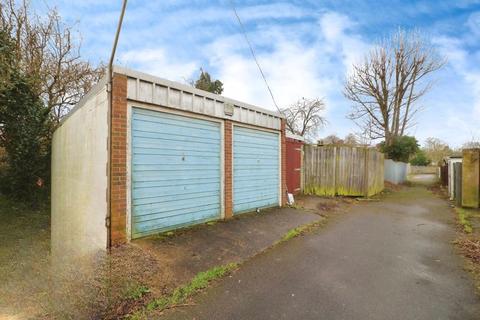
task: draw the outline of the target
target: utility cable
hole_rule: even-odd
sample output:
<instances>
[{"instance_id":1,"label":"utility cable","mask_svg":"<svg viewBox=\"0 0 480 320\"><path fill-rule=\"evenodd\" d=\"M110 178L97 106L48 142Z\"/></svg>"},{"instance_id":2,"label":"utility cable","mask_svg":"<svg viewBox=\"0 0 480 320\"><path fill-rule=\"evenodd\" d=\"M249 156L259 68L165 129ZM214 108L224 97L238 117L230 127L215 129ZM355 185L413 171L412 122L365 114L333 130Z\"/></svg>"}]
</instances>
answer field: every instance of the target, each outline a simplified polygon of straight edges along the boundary
<instances>
[{"instance_id":1,"label":"utility cable","mask_svg":"<svg viewBox=\"0 0 480 320\"><path fill-rule=\"evenodd\" d=\"M256 64L265 83L273 102L279 113L283 113L279 107L274 97L273 93L264 73L258 60L256 54L252 45L247 35L246 30L236 9L235 4L233 0L229 0L232 8L240 27L242 33L248 45L253 58Z\"/></svg>"}]
</instances>

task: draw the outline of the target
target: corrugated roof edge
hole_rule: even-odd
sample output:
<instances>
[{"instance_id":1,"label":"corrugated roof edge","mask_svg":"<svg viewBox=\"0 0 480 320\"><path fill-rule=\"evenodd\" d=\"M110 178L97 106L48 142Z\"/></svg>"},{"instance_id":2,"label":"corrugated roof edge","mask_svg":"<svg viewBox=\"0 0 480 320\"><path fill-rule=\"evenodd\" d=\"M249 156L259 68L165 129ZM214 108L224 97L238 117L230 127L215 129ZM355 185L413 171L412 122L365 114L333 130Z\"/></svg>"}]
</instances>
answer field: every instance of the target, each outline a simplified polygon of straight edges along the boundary
<instances>
[{"instance_id":1,"label":"corrugated roof edge","mask_svg":"<svg viewBox=\"0 0 480 320\"><path fill-rule=\"evenodd\" d=\"M99 82L92 87L91 90L86 93L80 100L61 120L58 127L56 129L60 128L69 117L71 116L78 110L83 106L84 106L87 101L103 89L107 90L106 89L107 80L107 76L105 74L99 81Z\"/></svg>"},{"instance_id":2,"label":"corrugated roof edge","mask_svg":"<svg viewBox=\"0 0 480 320\"><path fill-rule=\"evenodd\" d=\"M149 82L156 83L167 86L171 87L194 94L216 100L232 104L244 108L259 112L280 118L286 118L283 114L256 106L233 99L205 91L180 83L172 81L152 75L138 71L118 66L114 66L112 72L125 75L128 77L135 78Z\"/></svg>"}]
</instances>

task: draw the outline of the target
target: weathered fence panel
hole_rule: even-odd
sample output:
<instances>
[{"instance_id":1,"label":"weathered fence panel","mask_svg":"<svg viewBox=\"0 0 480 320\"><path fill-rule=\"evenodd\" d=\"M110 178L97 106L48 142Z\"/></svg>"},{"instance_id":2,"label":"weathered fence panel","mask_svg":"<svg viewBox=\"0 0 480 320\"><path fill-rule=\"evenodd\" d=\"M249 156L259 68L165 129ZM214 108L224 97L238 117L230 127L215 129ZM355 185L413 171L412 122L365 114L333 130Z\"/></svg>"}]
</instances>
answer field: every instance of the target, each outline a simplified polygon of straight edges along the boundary
<instances>
[{"instance_id":1,"label":"weathered fence panel","mask_svg":"<svg viewBox=\"0 0 480 320\"><path fill-rule=\"evenodd\" d=\"M341 195L361 196L365 194L366 169L365 166L366 148L355 148L344 146L337 147L337 165L336 194Z\"/></svg>"},{"instance_id":2,"label":"weathered fence panel","mask_svg":"<svg viewBox=\"0 0 480 320\"><path fill-rule=\"evenodd\" d=\"M326 146L304 145L303 182L303 189L305 194L314 194L324 196L344 195L347 196L369 196L377 193L383 190L384 185L383 181L383 165L384 158L383 154L374 149L362 147L334 146Z\"/></svg>"},{"instance_id":3,"label":"weathered fence panel","mask_svg":"<svg viewBox=\"0 0 480 320\"><path fill-rule=\"evenodd\" d=\"M309 194L314 194L328 196L335 196L336 176L336 147L324 147L320 150L308 145L304 145L304 176L303 180L304 186L304 193Z\"/></svg>"},{"instance_id":4,"label":"weathered fence panel","mask_svg":"<svg viewBox=\"0 0 480 320\"><path fill-rule=\"evenodd\" d=\"M384 188L384 154L373 149L367 149L367 171L368 175L367 186L367 196L371 196L380 193Z\"/></svg>"}]
</instances>

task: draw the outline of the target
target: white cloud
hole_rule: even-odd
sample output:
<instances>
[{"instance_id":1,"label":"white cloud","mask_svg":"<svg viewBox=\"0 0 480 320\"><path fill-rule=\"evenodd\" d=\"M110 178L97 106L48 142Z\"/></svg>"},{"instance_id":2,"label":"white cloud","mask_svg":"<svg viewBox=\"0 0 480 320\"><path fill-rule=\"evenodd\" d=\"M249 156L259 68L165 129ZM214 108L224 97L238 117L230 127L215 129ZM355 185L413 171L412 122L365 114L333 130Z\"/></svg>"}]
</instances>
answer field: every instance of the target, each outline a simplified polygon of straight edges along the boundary
<instances>
[{"instance_id":1,"label":"white cloud","mask_svg":"<svg viewBox=\"0 0 480 320\"><path fill-rule=\"evenodd\" d=\"M138 70L172 80L182 82L191 79L193 74L200 69L200 64L193 61L181 61L174 58L174 56L168 55L164 49L160 48L153 48L151 49L134 49L121 54L118 61L119 64L129 68L134 68Z\"/></svg>"},{"instance_id":2,"label":"white cloud","mask_svg":"<svg viewBox=\"0 0 480 320\"><path fill-rule=\"evenodd\" d=\"M288 105L303 97L323 97L332 96L333 91L337 95L341 94L342 81L345 72L349 66L367 47L358 35L350 35L347 31L354 24L345 16L334 13L327 13L319 17L317 24L313 22L306 27L296 29L295 26L281 27L277 25L263 26L252 31L248 35L254 44L259 61L270 85L277 101L283 107ZM218 76L225 84L225 95L273 109L273 103L254 61L242 36L237 34L220 38L213 42L206 51L215 53L210 60L210 64L216 67ZM289 30L299 30L295 33Z\"/></svg>"},{"instance_id":3,"label":"white cloud","mask_svg":"<svg viewBox=\"0 0 480 320\"><path fill-rule=\"evenodd\" d=\"M467 25L473 33L477 36L479 36L480 34L480 11L479 11L470 15L467 21Z\"/></svg>"},{"instance_id":4,"label":"white cloud","mask_svg":"<svg viewBox=\"0 0 480 320\"><path fill-rule=\"evenodd\" d=\"M319 21L320 26L324 37L327 42L335 43L340 39L344 37L345 32L354 25L352 21L346 16L335 12L328 12L323 15Z\"/></svg>"},{"instance_id":5,"label":"white cloud","mask_svg":"<svg viewBox=\"0 0 480 320\"><path fill-rule=\"evenodd\" d=\"M473 55L465 48L461 39L457 38L444 37L440 37L434 40L442 54L447 57L449 65L456 74L453 74L452 81L455 75L460 79L456 80L464 81L468 89L466 93L471 95L474 99L473 104L473 115L478 120L480 120L480 68L479 66L480 60Z\"/></svg>"}]
</instances>

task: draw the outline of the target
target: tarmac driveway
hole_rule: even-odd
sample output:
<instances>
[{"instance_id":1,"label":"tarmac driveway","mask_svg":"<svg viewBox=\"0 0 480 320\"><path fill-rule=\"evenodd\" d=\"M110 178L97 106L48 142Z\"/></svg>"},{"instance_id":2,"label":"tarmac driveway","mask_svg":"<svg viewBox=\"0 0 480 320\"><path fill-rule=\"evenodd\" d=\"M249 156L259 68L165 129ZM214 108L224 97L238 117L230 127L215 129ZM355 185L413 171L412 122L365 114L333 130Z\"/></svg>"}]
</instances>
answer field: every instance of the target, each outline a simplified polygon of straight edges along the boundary
<instances>
[{"instance_id":1,"label":"tarmac driveway","mask_svg":"<svg viewBox=\"0 0 480 320\"><path fill-rule=\"evenodd\" d=\"M455 236L454 215L446 202L438 198L423 187L410 187L390 195L383 201L366 203L352 207L351 213L336 218L327 227L312 234L294 239L248 261L233 275L195 298L195 305L171 310L165 315L166 319L369 319L480 319L480 300L475 294L470 275L463 270L463 259L455 253L451 242Z\"/></svg>"}]
</instances>

